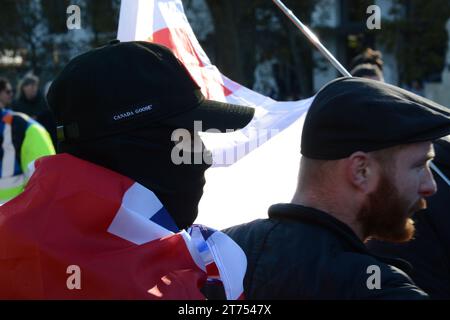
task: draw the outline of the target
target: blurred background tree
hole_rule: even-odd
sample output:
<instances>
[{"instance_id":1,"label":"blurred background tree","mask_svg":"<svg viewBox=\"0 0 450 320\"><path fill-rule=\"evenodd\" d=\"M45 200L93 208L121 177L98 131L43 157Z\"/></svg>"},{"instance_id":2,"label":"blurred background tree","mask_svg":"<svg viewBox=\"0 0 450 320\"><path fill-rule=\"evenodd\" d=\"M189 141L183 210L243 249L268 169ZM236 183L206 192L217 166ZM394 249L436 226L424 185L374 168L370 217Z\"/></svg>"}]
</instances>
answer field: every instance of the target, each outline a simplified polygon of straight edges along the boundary
<instances>
[{"instance_id":1,"label":"blurred background tree","mask_svg":"<svg viewBox=\"0 0 450 320\"><path fill-rule=\"evenodd\" d=\"M211 60L228 77L248 87L281 100L311 96L314 92L314 76L330 64L323 59L313 58L315 50L309 42L272 2L267 0L182 0L189 19L201 43ZM392 52L396 58L400 84L407 84L417 79L437 82L444 67L448 36L444 26L450 15L450 0L393 0L392 13L397 19L383 21L381 30L370 31L365 28L366 8L376 0L284 0L285 4L306 24L311 26L322 39L335 39L337 46L336 56L345 65L357 54L366 47L381 43L385 44L385 53ZM0 0L0 72L15 81L31 69L46 81L51 80L71 58L91 48L99 46L116 37L121 0ZM66 11L69 4L80 5L82 29L68 31L66 25L67 16ZM338 26L327 26L330 17L325 14L318 16L313 14L317 8L336 8ZM6 65L2 61L16 61Z\"/></svg>"},{"instance_id":2,"label":"blurred background tree","mask_svg":"<svg viewBox=\"0 0 450 320\"><path fill-rule=\"evenodd\" d=\"M40 5L40 1L36 0L2 0L0 19L0 54L19 55L24 59L23 67L34 70L37 73L41 72L45 67L47 63L47 55L51 41L51 37L45 21L43 9Z\"/></svg>"},{"instance_id":3,"label":"blurred background tree","mask_svg":"<svg viewBox=\"0 0 450 320\"><path fill-rule=\"evenodd\" d=\"M401 85L408 85L415 81L421 80L428 81L440 81L442 71L445 66L445 59L447 50L448 36L445 27L446 23L450 17L450 0L434 0L430 1L412 0L391 0L395 3L390 13L396 16L396 20L383 21L383 30L380 34L381 41L387 44L387 48L394 53L398 62L398 67L399 81Z\"/></svg>"},{"instance_id":4,"label":"blurred background tree","mask_svg":"<svg viewBox=\"0 0 450 320\"><path fill-rule=\"evenodd\" d=\"M278 90L271 95L275 98L281 98L289 95L300 96L309 96L312 91L312 75L314 64L312 60L312 48L305 38L271 1L259 0L249 0L244 2L236 0L207 0L215 26L215 34L211 57L223 72L232 79L252 88L257 80L255 71L259 65L268 62L273 69L273 75L277 80ZM312 10L318 1L312 0L297 1L289 0L284 3L298 14L304 23L309 24ZM184 1L187 7L189 7L189 1Z\"/></svg>"},{"instance_id":5,"label":"blurred background tree","mask_svg":"<svg viewBox=\"0 0 450 320\"><path fill-rule=\"evenodd\" d=\"M0 73L9 77L14 83L24 74L30 71L40 76L45 82L52 79L72 57L90 49L98 46L116 37L118 25L120 6L120 0L0 0L0 56L19 57L21 62L19 65L4 66L0 65ZM66 11L69 5L78 5L81 9L81 21L82 29L68 31L66 24L68 15Z\"/></svg>"}]
</instances>

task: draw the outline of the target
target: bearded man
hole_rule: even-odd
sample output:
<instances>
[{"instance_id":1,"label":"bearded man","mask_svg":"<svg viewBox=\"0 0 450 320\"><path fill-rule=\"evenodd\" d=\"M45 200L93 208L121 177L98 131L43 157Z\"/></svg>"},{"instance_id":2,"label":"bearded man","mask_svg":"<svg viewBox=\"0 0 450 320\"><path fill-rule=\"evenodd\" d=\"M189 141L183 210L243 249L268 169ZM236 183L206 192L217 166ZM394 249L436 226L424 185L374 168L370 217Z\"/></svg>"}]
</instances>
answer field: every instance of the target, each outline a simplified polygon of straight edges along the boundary
<instances>
[{"instance_id":1,"label":"bearded man","mask_svg":"<svg viewBox=\"0 0 450 320\"><path fill-rule=\"evenodd\" d=\"M248 266L244 284L245 296L250 299L425 299L428 295L415 285L408 275L408 264L404 261L379 257L369 252L363 243L372 238L395 242L409 241L414 236L414 224L410 217L413 213L426 207L426 198L436 193L436 185L430 169L430 163L434 156L433 141L450 133L450 119L448 109L428 100L394 86L367 79L355 78L340 78L326 85L316 96L306 117L302 135L301 150L302 156L297 189L291 203L273 205L269 210L269 218L233 227L224 231L244 249L248 260Z\"/></svg>"}]
</instances>

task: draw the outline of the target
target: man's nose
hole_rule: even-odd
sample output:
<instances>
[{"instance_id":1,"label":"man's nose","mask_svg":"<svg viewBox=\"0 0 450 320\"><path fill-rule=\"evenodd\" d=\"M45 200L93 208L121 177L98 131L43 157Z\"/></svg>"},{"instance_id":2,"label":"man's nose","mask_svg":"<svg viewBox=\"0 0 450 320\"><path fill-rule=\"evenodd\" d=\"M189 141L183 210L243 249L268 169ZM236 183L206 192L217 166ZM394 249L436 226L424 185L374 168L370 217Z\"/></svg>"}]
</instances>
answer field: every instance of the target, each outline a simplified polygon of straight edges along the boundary
<instances>
[{"instance_id":1,"label":"man's nose","mask_svg":"<svg viewBox=\"0 0 450 320\"><path fill-rule=\"evenodd\" d=\"M430 168L429 167L426 171L426 172L420 187L419 194L424 197L428 197L434 195L437 191L437 186Z\"/></svg>"}]
</instances>

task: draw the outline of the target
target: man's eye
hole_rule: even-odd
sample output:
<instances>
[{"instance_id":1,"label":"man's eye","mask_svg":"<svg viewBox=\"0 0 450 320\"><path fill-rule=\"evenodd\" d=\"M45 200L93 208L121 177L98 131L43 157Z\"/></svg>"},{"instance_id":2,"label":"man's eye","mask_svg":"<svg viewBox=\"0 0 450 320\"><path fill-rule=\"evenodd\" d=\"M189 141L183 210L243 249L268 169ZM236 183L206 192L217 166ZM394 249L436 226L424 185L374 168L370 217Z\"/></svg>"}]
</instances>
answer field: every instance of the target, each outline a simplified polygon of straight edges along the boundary
<instances>
[{"instance_id":1,"label":"man's eye","mask_svg":"<svg viewBox=\"0 0 450 320\"><path fill-rule=\"evenodd\" d=\"M428 163L420 163L422 164L417 164L414 168L419 170L424 169L426 168L427 164Z\"/></svg>"}]
</instances>

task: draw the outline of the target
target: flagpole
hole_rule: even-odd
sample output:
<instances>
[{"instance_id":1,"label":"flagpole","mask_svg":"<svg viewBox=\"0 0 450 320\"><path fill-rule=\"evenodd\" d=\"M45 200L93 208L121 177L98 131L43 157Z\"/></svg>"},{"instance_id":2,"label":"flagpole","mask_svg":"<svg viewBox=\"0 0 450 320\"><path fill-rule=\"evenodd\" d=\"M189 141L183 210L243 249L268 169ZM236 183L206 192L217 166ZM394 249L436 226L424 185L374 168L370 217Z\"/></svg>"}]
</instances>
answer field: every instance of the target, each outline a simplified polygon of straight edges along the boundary
<instances>
[{"instance_id":1,"label":"flagpole","mask_svg":"<svg viewBox=\"0 0 450 320\"><path fill-rule=\"evenodd\" d=\"M351 75L346 69L328 50L320 41L316 35L305 25L293 14L291 10L286 7L280 0L272 0L286 15L300 30L311 42L335 67L343 76L351 77Z\"/></svg>"},{"instance_id":2,"label":"flagpole","mask_svg":"<svg viewBox=\"0 0 450 320\"><path fill-rule=\"evenodd\" d=\"M279 0L272 0L279 8L298 28L311 42L331 63L342 75L348 77L353 77L347 70L332 54L320 41L318 37L305 25L294 15L292 11L288 8ZM430 164L431 168L445 181L448 186L450 186L450 179L446 177L444 173L433 163Z\"/></svg>"},{"instance_id":3,"label":"flagpole","mask_svg":"<svg viewBox=\"0 0 450 320\"><path fill-rule=\"evenodd\" d=\"M433 170L441 177L444 181L445 182L450 186L450 179L446 177L444 173L433 163L431 161L430 165Z\"/></svg>"}]
</instances>

